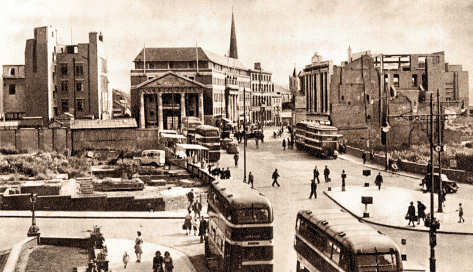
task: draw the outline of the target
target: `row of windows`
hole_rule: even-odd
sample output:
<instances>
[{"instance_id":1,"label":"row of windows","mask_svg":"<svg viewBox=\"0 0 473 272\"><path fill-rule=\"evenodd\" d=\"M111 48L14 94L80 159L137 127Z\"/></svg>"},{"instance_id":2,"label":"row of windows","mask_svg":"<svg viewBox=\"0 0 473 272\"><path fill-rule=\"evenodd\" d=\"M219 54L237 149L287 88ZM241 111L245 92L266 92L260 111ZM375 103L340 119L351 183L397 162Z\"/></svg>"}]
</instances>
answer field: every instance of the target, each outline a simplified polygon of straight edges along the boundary
<instances>
[{"instance_id":1,"label":"row of windows","mask_svg":"<svg viewBox=\"0 0 473 272\"><path fill-rule=\"evenodd\" d=\"M69 86L69 82L67 80L63 80L62 82L61 80L61 91L66 92L68 91ZM75 91L79 91L78 92L85 90L83 88L83 82L81 81L75 81ZM57 85L56 88L55 86L56 90L57 90Z\"/></svg>"},{"instance_id":2,"label":"row of windows","mask_svg":"<svg viewBox=\"0 0 473 272\"><path fill-rule=\"evenodd\" d=\"M82 64L77 64L76 62L75 67L75 75L78 76L82 76L84 73L84 69ZM68 74L68 65L67 63L64 63L60 64L60 71L62 76L67 76Z\"/></svg>"},{"instance_id":3,"label":"row of windows","mask_svg":"<svg viewBox=\"0 0 473 272\"><path fill-rule=\"evenodd\" d=\"M251 76L251 80L255 81L259 80L257 81L271 81L271 75L264 74L260 73L252 73Z\"/></svg>"},{"instance_id":4,"label":"row of windows","mask_svg":"<svg viewBox=\"0 0 473 272\"><path fill-rule=\"evenodd\" d=\"M252 91L257 92L274 92L274 85L263 84L259 84L256 83L252 84L251 85Z\"/></svg>"},{"instance_id":5,"label":"row of windows","mask_svg":"<svg viewBox=\"0 0 473 272\"><path fill-rule=\"evenodd\" d=\"M85 109L85 99L76 99L76 110L79 112L83 112ZM69 112L69 100L67 99L61 99L61 111L64 112Z\"/></svg>"}]
</instances>

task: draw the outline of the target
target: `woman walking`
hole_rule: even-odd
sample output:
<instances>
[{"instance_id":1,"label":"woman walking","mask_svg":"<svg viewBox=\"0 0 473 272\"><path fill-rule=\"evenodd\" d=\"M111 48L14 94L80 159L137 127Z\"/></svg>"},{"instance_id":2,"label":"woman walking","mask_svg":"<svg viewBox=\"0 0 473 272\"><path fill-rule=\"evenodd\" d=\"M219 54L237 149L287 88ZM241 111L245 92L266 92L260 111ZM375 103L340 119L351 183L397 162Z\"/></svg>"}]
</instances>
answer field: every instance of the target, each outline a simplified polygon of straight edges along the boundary
<instances>
[{"instance_id":1,"label":"woman walking","mask_svg":"<svg viewBox=\"0 0 473 272\"><path fill-rule=\"evenodd\" d=\"M161 253L159 250L155 252L155 257L153 259L153 272L161 272L165 271L163 269L164 258L161 255Z\"/></svg>"},{"instance_id":2,"label":"woman walking","mask_svg":"<svg viewBox=\"0 0 473 272\"><path fill-rule=\"evenodd\" d=\"M190 235L191 233L192 226L191 222L192 218L190 211L188 211L188 213L185 217L183 227L184 230L186 230L186 235Z\"/></svg>"},{"instance_id":3,"label":"woman walking","mask_svg":"<svg viewBox=\"0 0 473 272\"><path fill-rule=\"evenodd\" d=\"M137 238L135 240L135 250L136 258L137 258L136 262L140 263L141 261L141 256L143 252L142 249L143 240L141 236L141 232L139 231L137 231Z\"/></svg>"},{"instance_id":4,"label":"woman walking","mask_svg":"<svg viewBox=\"0 0 473 272\"><path fill-rule=\"evenodd\" d=\"M173 261L171 257L169 252L167 250L164 255L164 271L167 272L172 272L174 267L173 265Z\"/></svg>"}]
</instances>

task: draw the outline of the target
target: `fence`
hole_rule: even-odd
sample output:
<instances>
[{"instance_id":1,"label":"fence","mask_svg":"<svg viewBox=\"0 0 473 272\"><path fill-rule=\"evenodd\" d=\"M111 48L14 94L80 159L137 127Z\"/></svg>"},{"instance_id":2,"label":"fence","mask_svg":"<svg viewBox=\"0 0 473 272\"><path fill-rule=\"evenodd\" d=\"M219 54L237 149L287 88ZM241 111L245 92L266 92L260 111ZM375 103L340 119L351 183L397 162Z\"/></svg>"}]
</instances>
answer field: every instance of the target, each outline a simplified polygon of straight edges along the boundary
<instances>
[{"instance_id":1,"label":"fence","mask_svg":"<svg viewBox=\"0 0 473 272\"><path fill-rule=\"evenodd\" d=\"M71 130L66 128L22 128L18 129L4 129L0 130L0 148L11 150L15 150L20 153L28 153L40 151L45 151L47 152L54 151L62 153L70 149L73 153L87 150L109 150L132 151L148 149L157 149L159 146L158 142L159 133L157 129L116 128L86 129Z\"/></svg>"},{"instance_id":2,"label":"fence","mask_svg":"<svg viewBox=\"0 0 473 272\"><path fill-rule=\"evenodd\" d=\"M442 173L446 175L450 179L458 182L463 183L473 184L473 173L468 171L453 169L442 169ZM400 170L412 173L421 174L426 174L427 164L421 164L404 160L401 160L398 166ZM363 152L368 152L358 148L347 146L347 153L355 156L361 158ZM375 158L374 158L373 162L380 165L385 165L385 156L375 154Z\"/></svg>"}]
</instances>

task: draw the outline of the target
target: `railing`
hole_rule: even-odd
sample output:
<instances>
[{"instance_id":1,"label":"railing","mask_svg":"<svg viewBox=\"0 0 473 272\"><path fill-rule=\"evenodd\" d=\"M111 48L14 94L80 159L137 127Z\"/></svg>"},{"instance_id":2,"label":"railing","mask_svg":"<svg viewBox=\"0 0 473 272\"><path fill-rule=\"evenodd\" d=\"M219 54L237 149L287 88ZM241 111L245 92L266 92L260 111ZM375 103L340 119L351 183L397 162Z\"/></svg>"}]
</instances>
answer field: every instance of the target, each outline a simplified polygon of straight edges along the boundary
<instances>
[{"instance_id":1,"label":"railing","mask_svg":"<svg viewBox=\"0 0 473 272\"><path fill-rule=\"evenodd\" d=\"M203 181L205 185L209 184L215 180L215 178L209 173L208 173L206 169L203 169L201 168L197 165L191 163L187 163L187 167L186 167L189 173L190 173L194 176L197 177Z\"/></svg>"}]
</instances>

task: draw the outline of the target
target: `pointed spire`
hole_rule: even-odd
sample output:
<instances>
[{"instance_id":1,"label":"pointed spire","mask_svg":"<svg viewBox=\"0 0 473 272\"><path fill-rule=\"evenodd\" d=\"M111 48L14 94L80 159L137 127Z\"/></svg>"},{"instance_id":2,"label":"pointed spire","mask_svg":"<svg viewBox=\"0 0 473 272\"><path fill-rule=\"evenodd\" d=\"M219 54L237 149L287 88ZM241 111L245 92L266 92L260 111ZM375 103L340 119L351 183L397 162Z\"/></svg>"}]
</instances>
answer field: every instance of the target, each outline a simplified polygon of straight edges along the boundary
<instances>
[{"instance_id":1,"label":"pointed spire","mask_svg":"<svg viewBox=\"0 0 473 272\"><path fill-rule=\"evenodd\" d=\"M296 67L294 67L293 73L293 77L296 77Z\"/></svg>"},{"instance_id":2,"label":"pointed spire","mask_svg":"<svg viewBox=\"0 0 473 272\"><path fill-rule=\"evenodd\" d=\"M236 36L234 19L233 8L232 9L232 16L231 29L230 46L229 53L229 57L233 58L238 59L237 44Z\"/></svg>"}]
</instances>

